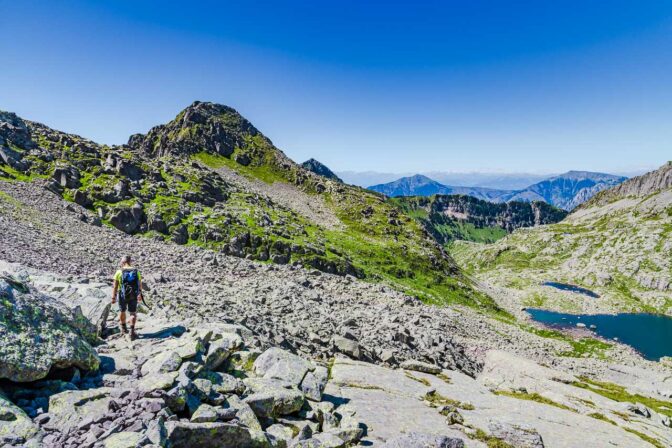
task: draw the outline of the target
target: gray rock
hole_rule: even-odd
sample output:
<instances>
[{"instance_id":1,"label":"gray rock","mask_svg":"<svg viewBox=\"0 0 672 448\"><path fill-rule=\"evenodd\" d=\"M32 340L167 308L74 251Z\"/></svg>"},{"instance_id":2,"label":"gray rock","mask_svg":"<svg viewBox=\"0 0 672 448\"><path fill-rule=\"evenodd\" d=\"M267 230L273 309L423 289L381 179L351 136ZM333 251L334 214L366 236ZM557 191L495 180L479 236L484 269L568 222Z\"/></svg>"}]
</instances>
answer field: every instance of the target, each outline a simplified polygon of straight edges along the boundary
<instances>
[{"instance_id":1,"label":"gray rock","mask_svg":"<svg viewBox=\"0 0 672 448\"><path fill-rule=\"evenodd\" d=\"M265 432L273 436L278 439L288 442L294 438L294 429L288 426L280 424L274 424L266 428Z\"/></svg>"},{"instance_id":2,"label":"gray rock","mask_svg":"<svg viewBox=\"0 0 672 448\"><path fill-rule=\"evenodd\" d=\"M304 397L302 393L297 390L280 388L268 389L266 391L255 393L245 398L244 402L250 406L257 416L262 417L272 417L291 414L300 410L304 402Z\"/></svg>"},{"instance_id":3,"label":"gray rock","mask_svg":"<svg viewBox=\"0 0 672 448\"><path fill-rule=\"evenodd\" d=\"M305 394L306 398L310 400L319 402L322 398L322 394L327 382L327 378L323 377L318 378L313 372L308 372L303 379L300 385L300 390Z\"/></svg>"},{"instance_id":4,"label":"gray rock","mask_svg":"<svg viewBox=\"0 0 672 448\"><path fill-rule=\"evenodd\" d=\"M506 423L498 422L494 422L489 424L488 428L493 436L504 441L517 448L543 448L544 444L541 435L533 428L524 424L513 425Z\"/></svg>"},{"instance_id":5,"label":"gray rock","mask_svg":"<svg viewBox=\"0 0 672 448\"><path fill-rule=\"evenodd\" d=\"M272 446L263 432L228 423L196 423L176 421L171 421L166 424L168 436L168 441L172 448L191 448L195 447L204 448L264 448Z\"/></svg>"},{"instance_id":6,"label":"gray rock","mask_svg":"<svg viewBox=\"0 0 672 448\"><path fill-rule=\"evenodd\" d=\"M461 439L438 435L418 433L411 432L386 441L385 443L381 445L381 448L464 448L464 443Z\"/></svg>"},{"instance_id":7,"label":"gray rock","mask_svg":"<svg viewBox=\"0 0 672 448\"><path fill-rule=\"evenodd\" d=\"M400 367L404 369L409 370L427 373L434 374L441 373L442 369L435 365L415 360L406 360L400 364Z\"/></svg>"},{"instance_id":8,"label":"gray rock","mask_svg":"<svg viewBox=\"0 0 672 448\"><path fill-rule=\"evenodd\" d=\"M256 415L250 406L238 397L234 395L227 399L228 403L236 412L236 416L239 421L249 428L255 430L261 431L262 427Z\"/></svg>"},{"instance_id":9,"label":"gray rock","mask_svg":"<svg viewBox=\"0 0 672 448\"><path fill-rule=\"evenodd\" d=\"M163 373L172 372L178 370L182 362L182 357L177 353L173 351L166 351L151 358L143 364L141 371L143 375L147 375L157 373Z\"/></svg>"},{"instance_id":10,"label":"gray rock","mask_svg":"<svg viewBox=\"0 0 672 448\"><path fill-rule=\"evenodd\" d=\"M212 383L212 390L220 394L232 394L230 393L242 394L245 389L245 384L239 379L229 374L220 372L205 371L199 374L199 378L206 379Z\"/></svg>"},{"instance_id":11,"label":"gray rock","mask_svg":"<svg viewBox=\"0 0 672 448\"><path fill-rule=\"evenodd\" d=\"M162 416L150 422L146 431L146 435L149 440L153 444L161 446L165 446L167 441L167 432L164 420Z\"/></svg>"},{"instance_id":12,"label":"gray rock","mask_svg":"<svg viewBox=\"0 0 672 448\"><path fill-rule=\"evenodd\" d=\"M96 328L80 313L76 313L63 306L59 301L30 291L26 293L21 292L17 284L11 288L11 294L7 293L10 289L4 286L5 294L0 303L0 377L19 382L35 381L45 377L53 367L62 368L73 366L86 370L97 370L100 362L98 355L89 342L96 341Z\"/></svg>"},{"instance_id":13,"label":"gray rock","mask_svg":"<svg viewBox=\"0 0 672 448\"><path fill-rule=\"evenodd\" d=\"M212 342L211 343L206 356L204 364L206 369L214 370L220 366L232 353L243 345L242 339L237 334L224 334L221 338Z\"/></svg>"},{"instance_id":14,"label":"gray rock","mask_svg":"<svg viewBox=\"0 0 672 448\"><path fill-rule=\"evenodd\" d=\"M138 432L123 431L113 434L104 441L104 448L135 448L139 446L145 437L144 435Z\"/></svg>"},{"instance_id":15,"label":"gray rock","mask_svg":"<svg viewBox=\"0 0 672 448\"><path fill-rule=\"evenodd\" d=\"M22 409L15 405L5 397L1 390L0 393L0 444L2 444L2 440L7 437L14 437L23 442L35 436L38 432L38 428L31 420Z\"/></svg>"},{"instance_id":16,"label":"gray rock","mask_svg":"<svg viewBox=\"0 0 672 448\"><path fill-rule=\"evenodd\" d=\"M218 414L216 408L207 404L201 404L192 415L190 421L193 423L197 423L214 422L218 420Z\"/></svg>"},{"instance_id":17,"label":"gray rock","mask_svg":"<svg viewBox=\"0 0 672 448\"><path fill-rule=\"evenodd\" d=\"M334 336L332 339L335 348L340 352L354 359L359 359L361 356L361 351L359 343L355 341L345 338L341 336Z\"/></svg>"},{"instance_id":18,"label":"gray rock","mask_svg":"<svg viewBox=\"0 0 672 448\"><path fill-rule=\"evenodd\" d=\"M106 415L111 401L110 394L113 390L109 388L99 388L82 391L67 391L52 395L49 399L49 413L51 417L48 423L49 427L61 430L68 430L76 426L87 417L93 421Z\"/></svg>"},{"instance_id":19,"label":"gray rock","mask_svg":"<svg viewBox=\"0 0 672 448\"><path fill-rule=\"evenodd\" d=\"M268 379L277 379L285 381L297 387L302 381L306 373L313 369L312 365L306 360L296 355L278 348L274 347L267 350L256 359L253 366L254 371L258 375Z\"/></svg>"}]
</instances>

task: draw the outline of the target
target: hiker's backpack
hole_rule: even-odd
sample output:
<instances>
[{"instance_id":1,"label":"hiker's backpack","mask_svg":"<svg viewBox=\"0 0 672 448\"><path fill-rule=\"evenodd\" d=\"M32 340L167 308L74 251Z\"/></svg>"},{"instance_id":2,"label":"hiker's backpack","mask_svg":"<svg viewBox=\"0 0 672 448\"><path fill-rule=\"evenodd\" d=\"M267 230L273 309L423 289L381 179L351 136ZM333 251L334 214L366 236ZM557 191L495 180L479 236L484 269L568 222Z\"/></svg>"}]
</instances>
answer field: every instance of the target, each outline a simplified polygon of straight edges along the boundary
<instances>
[{"instance_id":1,"label":"hiker's backpack","mask_svg":"<svg viewBox=\"0 0 672 448\"><path fill-rule=\"evenodd\" d=\"M139 294L139 278L137 269L123 269L121 277L121 285L120 292L122 296L126 302L136 300Z\"/></svg>"}]
</instances>

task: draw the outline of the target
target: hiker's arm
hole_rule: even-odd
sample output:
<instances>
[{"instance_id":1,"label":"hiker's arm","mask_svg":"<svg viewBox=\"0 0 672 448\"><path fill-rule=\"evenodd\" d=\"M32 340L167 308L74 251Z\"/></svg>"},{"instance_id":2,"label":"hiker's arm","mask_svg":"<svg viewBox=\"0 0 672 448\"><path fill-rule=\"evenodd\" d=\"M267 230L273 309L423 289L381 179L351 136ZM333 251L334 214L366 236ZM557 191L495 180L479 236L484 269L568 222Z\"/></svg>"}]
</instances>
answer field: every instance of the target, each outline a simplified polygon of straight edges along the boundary
<instances>
[{"instance_id":1,"label":"hiker's arm","mask_svg":"<svg viewBox=\"0 0 672 448\"><path fill-rule=\"evenodd\" d=\"M113 305L116 301L117 294L118 288L118 284L116 278L113 282L112 301Z\"/></svg>"},{"instance_id":2,"label":"hiker's arm","mask_svg":"<svg viewBox=\"0 0 672 448\"><path fill-rule=\"evenodd\" d=\"M139 286L138 293L138 298L142 303L144 300L143 293L142 291L143 289L142 285L142 281L140 277L138 279L138 288Z\"/></svg>"}]
</instances>

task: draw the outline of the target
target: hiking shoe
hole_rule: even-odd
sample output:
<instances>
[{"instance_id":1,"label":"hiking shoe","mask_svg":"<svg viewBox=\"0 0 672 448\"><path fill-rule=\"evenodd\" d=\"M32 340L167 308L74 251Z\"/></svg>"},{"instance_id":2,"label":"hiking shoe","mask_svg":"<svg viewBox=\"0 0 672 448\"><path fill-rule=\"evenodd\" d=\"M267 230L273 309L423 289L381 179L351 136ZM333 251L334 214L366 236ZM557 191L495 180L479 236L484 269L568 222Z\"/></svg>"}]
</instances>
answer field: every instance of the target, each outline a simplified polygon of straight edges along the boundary
<instances>
[{"instance_id":1,"label":"hiking shoe","mask_svg":"<svg viewBox=\"0 0 672 448\"><path fill-rule=\"evenodd\" d=\"M131 327L131 329L130 336L131 340L137 339L138 336L133 327Z\"/></svg>"},{"instance_id":2,"label":"hiking shoe","mask_svg":"<svg viewBox=\"0 0 672 448\"><path fill-rule=\"evenodd\" d=\"M122 324L121 327L121 333L122 335L126 335L128 332L127 326L124 324Z\"/></svg>"}]
</instances>

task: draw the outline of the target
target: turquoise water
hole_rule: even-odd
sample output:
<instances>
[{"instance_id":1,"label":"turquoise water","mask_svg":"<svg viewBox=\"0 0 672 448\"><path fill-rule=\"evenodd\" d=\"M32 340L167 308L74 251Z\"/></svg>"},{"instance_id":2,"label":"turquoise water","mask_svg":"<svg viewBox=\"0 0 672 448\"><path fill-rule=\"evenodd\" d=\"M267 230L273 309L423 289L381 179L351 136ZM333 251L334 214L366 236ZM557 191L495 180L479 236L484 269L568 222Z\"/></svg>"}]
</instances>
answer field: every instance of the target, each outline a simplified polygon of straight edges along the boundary
<instances>
[{"instance_id":1,"label":"turquoise water","mask_svg":"<svg viewBox=\"0 0 672 448\"><path fill-rule=\"evenodd\" d=\"M596 315L579 315L560 313L551 311L534 309L526 309L533 320L555 328L574 328L578 323L582 323L589 327L593 324L597 327L591 331L607 339L617 338L620 342L630 345L641 354L644 358L657 361L663 356L672 356L672 318L668 316L642 313L624 313L613 315L600 314Z\"/></svg>"}]
</instances>

